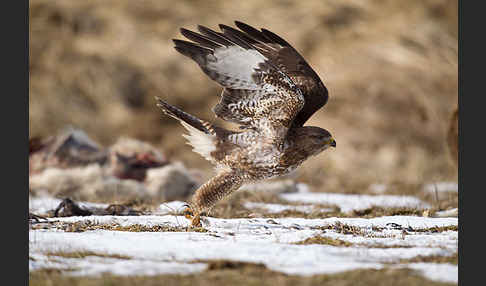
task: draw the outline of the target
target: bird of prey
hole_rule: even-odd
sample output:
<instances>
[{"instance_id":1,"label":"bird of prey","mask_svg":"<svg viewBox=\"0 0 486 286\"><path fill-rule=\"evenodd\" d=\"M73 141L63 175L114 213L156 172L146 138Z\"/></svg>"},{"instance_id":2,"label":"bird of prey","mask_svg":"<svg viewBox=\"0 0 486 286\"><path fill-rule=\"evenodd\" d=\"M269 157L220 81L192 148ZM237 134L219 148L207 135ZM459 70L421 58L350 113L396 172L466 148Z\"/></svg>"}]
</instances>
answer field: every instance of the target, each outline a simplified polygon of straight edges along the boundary
<instances>
[{"instance_id":1,"label":"bird of prey","mask_svg":"<svg viewBox=\"0 0 486 286\"><path fill-rule=\"evenodd\" d=\"M184 136L195 151L215 165L216 175L197 189L190 202L191 226L200 226L200 214L210 210L215 203L236 190L243 184L287 174L295 169L311 156L316 155L330 147L336 147L336 142L328 131L322 128L303 125L307 120L328 101L328 91L316 73L296 50L286 41L274 33L266 29L259 30L241 22L234 21L238 29L222 24L218 25L222 32L215 31L203 26L198 26L199 33L181 28L181 34L191 41L174 39L175 49L196 62L204 73L223 87L220 102L212 108L218 118L240 125L238 131L224 129L187 113L157 97L157 105L168 115L178 120L190 133Z\"/></svg>"}]
</instances>

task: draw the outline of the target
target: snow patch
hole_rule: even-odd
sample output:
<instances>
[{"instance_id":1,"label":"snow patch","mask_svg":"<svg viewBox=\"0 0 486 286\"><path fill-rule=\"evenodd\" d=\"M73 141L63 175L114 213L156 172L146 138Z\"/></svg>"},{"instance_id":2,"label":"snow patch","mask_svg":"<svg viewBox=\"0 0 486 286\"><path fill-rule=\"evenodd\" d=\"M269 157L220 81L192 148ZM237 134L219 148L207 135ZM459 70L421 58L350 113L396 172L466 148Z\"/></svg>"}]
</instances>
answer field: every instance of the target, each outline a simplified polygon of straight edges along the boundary
<instances>
[{"instance_id":1,"label":"snow patch","mask_svg":"<svg viewBox=\"0 0 486 286\"><path fill-rule=\"evenodd\" d=\"M154 213L158 215L171 214L181 214L184 210L188 204L186 202L180 201L172 201L160 204L159 209Z\"/></svg>"},{"instance_id":2,"label":"snow patch","mask_svg":"<svg viewBox=\"0 0 486 286\"><path fill-rule=\"evenodd\" d=\"M418 256L439 255L449 256L457 251L457 232L451 231L433 234L409 232L403 240L396 226L419 228L436 226L457 225L457 218L433 218L406 216L392 216L369 219L359 218L337 218L315 219L291 218L267 219L263 218L247 219L233 219L205 218L204 226L209 232L137 232L96 230L77 233L49 229L29 230L29 270L47 267L62 269L71 275L96 275L107 272L119 275L153 275L167 273L192 273L205 270L205 263L193 263L193 261L222 259L265 264L268 268L288 274L303 275L326 274L362 268L380 269L388 263L393 263ZM159 225L188 226L190 221L181 216L170 215L160 216L100 216L55 218L48 221L71 222L91 221L100 224L118 224L124 226L139 224L149 226ZM316 235L328 236L356 243L349 247L338 247L327 245L298 245L294 243ZM376 236L385 234L385 237L366 237L340 234L324 227L337 222L358 227ZM129 256L129 260L109 257L94 257L77 259L47 256L46 253L85 251L113 255ZM407 246L402 248L374 248L377 244L389 246ZM385 229L376 232L375 225ZM176 207L181 203L172 203ZM315 229L317 225L324 229Z\"/></svg>"},{"instance_id":3,"label":"snow patch","mask_svg":"<svg viewBox=\"0 0 486 286\"><path fill-rule=\"evenodd\" d=\"M345 213L362 210L374 207L385 207L383 208L399 207L416 208L423 209L430 208L430 205L415 197L409 196L385 195L356 195L332 193L302 193L280 194L280 197L291 202L312 203L316 204L336 205Z\"/></svg>"},{"instance_id":4,"label":"snow patch","mask_svg":"<svg viewBox=\"0 0 486 286\"><path fill-rule=\"evenodd\" d=\"M291 205L273 204L262 203L250 202L246 202L242 205L248 209L262 209L269 213L280 213L286 211L295 211L304 213L321 212L331 212L335 209L329 208L317 208L312 205L301 205L295 206Z\"/></svg>"}]
</instances>

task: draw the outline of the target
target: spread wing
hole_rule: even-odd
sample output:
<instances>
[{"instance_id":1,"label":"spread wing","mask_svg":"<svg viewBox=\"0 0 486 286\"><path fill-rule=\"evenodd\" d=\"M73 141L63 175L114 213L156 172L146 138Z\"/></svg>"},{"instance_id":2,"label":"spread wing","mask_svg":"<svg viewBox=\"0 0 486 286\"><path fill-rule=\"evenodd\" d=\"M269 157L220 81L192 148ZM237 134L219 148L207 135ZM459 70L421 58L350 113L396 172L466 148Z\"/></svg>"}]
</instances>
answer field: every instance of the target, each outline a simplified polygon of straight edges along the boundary
<instances>
[{"instance_id":1,"label":"spread wing","mask_svg":"<svg viewBox=\"0 0 486 286\"><path fill-rule=\"evenodd\" d=\"M220 24L223 33L217 32L203 26L198 26L199 34L182 28L181 33L192 42L181 40L174 40L176 50L196 61L204 72L212 79L224 87L220 101L213 109L216 115L222 119L240 124L244 128L249 128L261 131L271 138L283 138L304 105L304 97L301 91L288 75L278 67L272 58L268 58L252 45L253 41L243 38L233 32L232 28Z\"/></svg>"},{"instance_id":2,"label":"spread wing","mask_svg":"<svg viewBox=\"0 0 486 286\"><path fill-rule=\"evenodd\" d=\"M272 32L265 29L258 30L242 22L235 21L236 25L243 33L237 30L231 29L233 33L243 38L262 54L278 67L284 73L289 76L302 92L305 99L305 104L303 108L296 117L293 123L296 126L302 126L313 114L327 103L328 99L328 91L324 84L316 73L299 53L286 41Z\"/></svg>"}]
</instances>

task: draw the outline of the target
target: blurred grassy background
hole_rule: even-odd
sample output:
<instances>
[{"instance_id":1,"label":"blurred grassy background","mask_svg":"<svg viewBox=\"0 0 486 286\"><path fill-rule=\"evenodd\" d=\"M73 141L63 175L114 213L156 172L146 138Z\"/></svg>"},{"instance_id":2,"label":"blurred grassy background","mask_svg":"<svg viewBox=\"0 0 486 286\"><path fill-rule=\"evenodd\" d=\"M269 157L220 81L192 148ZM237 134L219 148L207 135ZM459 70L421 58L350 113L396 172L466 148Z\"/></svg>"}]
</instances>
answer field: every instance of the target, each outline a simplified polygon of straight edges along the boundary
<instances>
[{"instance_id":1,"label":"blurred grassy background","mask_svg":"<svg viewBox=\"0 0 486 286\"><path fill-rule=\"evenodd\" d=\"M232 25L235 19L260 28L265 27L286 39L302 54L321 77L331 93L327 106L315 114L307 124L320 126L329 130L337 140L339 146L307 161L296 175L298 180L309 183L318 191L360 192L373 183L415 185L438 180L457 180L457 169L450 159L446 143L446 135L450 116L457 104L458 88L458 1L439 0L327 1L164 1L158 0L136 1L107 0L101 1L30 0L30 65L29 136L44 136L56 134L68 125L82 128L95 140L105 146L112 144L121 136L128 136L147 141L160 148L167 156L203 170L209 175L213 167L200 156L192 152L181 135L184 130L179 123L161 114L155 105L154 96L160 96L189 112L207 120L213 120L224 126L231 126L215 118L210 109L219 99L220 87L206 76L195 63L175 51L171 39L180 38L179 27L194 29L198 23L215 29L219 23Z\"/></svg>"}]
</instances>

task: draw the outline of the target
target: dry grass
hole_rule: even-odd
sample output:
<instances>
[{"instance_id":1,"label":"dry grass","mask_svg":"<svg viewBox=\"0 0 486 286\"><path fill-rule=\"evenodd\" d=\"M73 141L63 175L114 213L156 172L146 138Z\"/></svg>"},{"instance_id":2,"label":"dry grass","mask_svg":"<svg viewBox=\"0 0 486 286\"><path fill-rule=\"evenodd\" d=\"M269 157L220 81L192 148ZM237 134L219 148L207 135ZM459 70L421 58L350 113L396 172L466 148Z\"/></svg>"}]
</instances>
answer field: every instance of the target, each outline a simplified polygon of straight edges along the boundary
<instances>
[{"instance_id":1,"label":"dry grass","mask_svg":"<svg viewBox=\"0 0 486 286\"><path fill-rule=\"evenodd\" d=\"M385 229L383 227L373 226L370 231L369 229L351 225L346 224L338 221L333 224L327 225L311 227L314 229L321 230L331 230L338 233L343 234L356 236L373 237L387 237L384 235L379 234ZM425 228L413 228L405 226L397 225L396 224L395 229L402 230L405 236L408 232L433 233L443 232L448 231L458 231L458 226L436 226ZM391 224L390 227L394 227Z\"/></svg>"},{"instance_id":2,"label":"dry grass","mask_svg":"<svg viewBox=\"0 0 486 286\"><path fill-rule=\"evenodd\" d=\"M284 274L270 270L260 264L221 261L211 262L207 271L201 273L182 276L178 275L165 275L137 277L125 277L106 275L99 277L71 277L60 274L59 271L41 270L31 272L29 276L29 285L35 286L66 285L80 286L111 285L123 286L128 285L144 285L148 286L157 285L185 285L189 286L198 285L202 286L239 285L299 285L308 286L312 285L357 286L388 286L392 280L394 286L417 286L421 285L436 286L455 285L450 283L444 283L431 281L417 274L413 270L403 269L358 270L329 275L316 275L309 277L304 277Z\"/></svg>"},{"instance_id":3,"label":"dry grass","mask_svg":"<svg viewBox=\"0 0 486 286\"><path fill-rule=\"evenodd\" d=\"M353 210L353 217L359 217L368 218L384 216L391 216L398 215L407 216L411 215L416 216L422 216L424 211L419 209L413 208L400 207L392 208L386 208L378 207L374 206L374 207L362 210Z\"/></svg>"},{"instance_id":4,"label":"dry grass","mask_svg":"<svg viewBox=\"0 0 486 286\"><path fill-rule=\"evenodd\" d=\"M417 229L412 230L416 232L434 233L448 231L458 231L458 226L450 225L452 226L436 226L427 228Z\"/></svg>"},{"instance_id":5,"label":"dry grass","mask_svg":"<svg viewBox=\"0 0 486 286\"><path fill-rule=\"evenodd\" d=\"M294 243L298 245L319 244L323 244L327 245L344 247L348 247L353 245L353 243L352 243L338 239L335 239L318 235L306 239L302 241Z\"/></svg>"},{"instance_id":6,"label":"dry grass","mask_svg":"<svg viewBox=\"0 0 486 286\"><path fill-rule=\"evenodd\" d=\"M95 230L121 231L130 232L208 232L208 230L202 227L198 227L163 225L158 225L148 226L139 224L135 224L124 226L117 224L100 224L94 221L86 220L88 221L72 222L59 222L39 223L31 226L31 229L47 229L54 228L66 231L67 232L81 232Z\"/></svg>"},{"instance_id":7,"label":"dry grass","mask_svg":"<svg viewBox=\"0 0 486 286\"><path fill-rule=\"evenodd\" d=\"M421 255L414 257L410 259L403 259L398 263L448 263L458 265L458 253L453 254L455 255L447 256L421 256Z\"/></svg>"},{"instance_id":8,"label":"dry grass","mask_svg":"<svg viewBox=\"0 0 486 286\"><path fill-rule=\"evenodd\" d=\"M321 227L316 227L316 229L323 229L321 230L329 229L334 231L338 233L345 234L359 235L363 236L367 233L361 228L357 226L350 225L339 222L336 222L336 223L329 225ZM375 231L379 231L379 229L374 229Z\"/></svg>"},{"instance_id":9,"label":"dry grass","mask_svg":"<svg viewBox=\"0 0 486 286\"><path fill-rule=\"evenodd\" d=\"M325 109L317 113L307 124L321 126L331 131L339 144L338 148L309 160L298 173L298 180L310 183L315 190L324 191L361 193L370 184L399 182L414 184L438 180L457 180L457 169L448 156L446 133L450 116L457 104L458 89L457 70L457 1L444 0L382 1L245 1L229 3L221 0L207 1L91 1L30 0L30 62L29 135L51 135L68 125L79 126L97 141L106 146L113 143L122 135L132 136L160 147L169 157L183 160L188 165L205 170L208 177L211 171L210 165L184 145L183 129L176 121L160 114L154 103L154 96L161 96L191 113L212 121L214 116L209 109L219 100L220 88L205 76L195 64L175 51L170 39L180 37L178 27L195 28L198 23L215 28L218 23L231 24L236 18L259 27L265 27L283 36L301 52L328 86L331 97Z\"/></svg>"},{"instance_id":10,"label":"dry grass","mask_svg":"<svg viewBox=\"0 0 486 286\"><path fill-rule=\"evenodd\" d=\"M370 248L379 248L383 249L388 248L410 248L413 246L401 245L394 245L374 244L358 243L354 243L346 241L339 239L332 238L320 235L315 235L317 236L310 237L302 241L297 242L294 244L301 245L317 244L344 247L350 247L352 246L357 247L361 247L369 249ZM411 261L414 262L431 262L440 261L441 256L425 257L419 256L417 261ZM383 235L370 234L366 234L367 237L387 237ZM365 235L364 233L360 233L360 235ZM444 260L451 260L448 258ZM429 259L429 261L426 260Z\"/></svg>"},{"instance_id":11,"label":"dry grass","mask_svg":"<svg viewBox=\"0 0 486 286\"><path fill-rule=\"evenodd\" d=\"M77 252L50 252L45 254L48 256L60 257L67 258L85 258L89 256L94 256L106 258L128 259L132 257L116 254L99 253L90 251L79 251Z\"/></svg>"}]
</instances>

